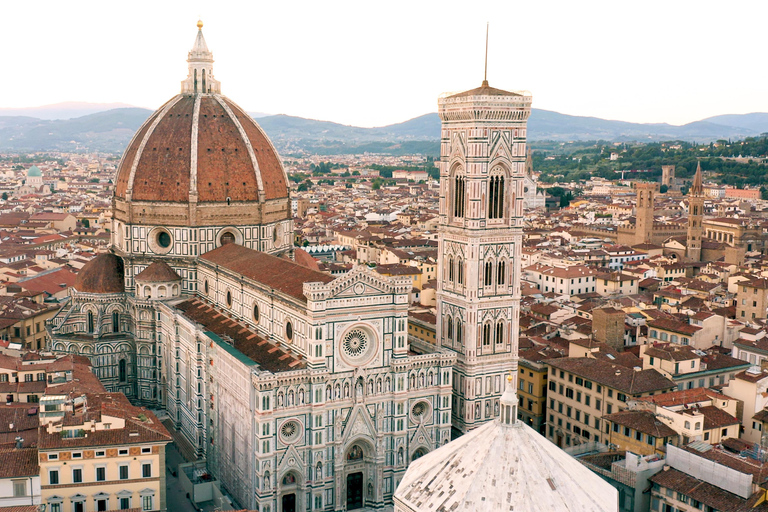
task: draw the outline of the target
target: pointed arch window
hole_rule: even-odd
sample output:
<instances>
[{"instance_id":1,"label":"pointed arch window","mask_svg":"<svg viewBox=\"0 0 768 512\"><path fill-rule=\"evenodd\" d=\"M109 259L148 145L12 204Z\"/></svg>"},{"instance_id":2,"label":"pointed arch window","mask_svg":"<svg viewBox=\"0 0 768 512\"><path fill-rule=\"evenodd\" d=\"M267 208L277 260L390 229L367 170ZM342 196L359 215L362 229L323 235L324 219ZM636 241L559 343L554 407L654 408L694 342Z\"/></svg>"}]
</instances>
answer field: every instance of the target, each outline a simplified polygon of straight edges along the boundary
<instances>
[{"instance_id":1,"label":"pointed arch window","mask_svg":"<svg viewBox=\"0 0 768 512\"><path fill-rule=\"evenodd\" d=\"M119 381L122 383L127 381L127 367L126 360L122 358L119 362Z\"/></svg>"},{"instance_id":2,"label":"pointed arch window","mask_svg":"<svg viewBox=\"0 0 768 512\"><path fill-rule=\"evenodd\" d=\"M453 341L453 322L451 316L449 315L446 320L447 336L448 341Z\"/></svg>"},{"instance_id":3,"label":"pointed arch window","mask_svg":"<svg viewBox=\"0 0 768 512\"><path fill-rule=\"evenodd\" d=\"M504 285L505 283L505 274L506 276L505 267L505 262L503 261L499 261L497 267L497 284L500 285Z\"/></svg>"},{"instance_id":4,"label":"pointed arch window","mask_svg":"<svg viewBox=\"0 0 768 512\"><path fill-rule=\"evenodd\" d=\"M491 333L490 324L487 323L483 325L482 338L482 343L483 347L490 347L491 343L490 341L490 337Z\"/></svg>"},{"instance_id":5,"label":"pointed arch window","mask_svg":"<svg viewBox=\"0 0 768 512\"><path fill-rule=\"evenodd\" d=\"M94 331L94 319L93 312L89 311L87 313L87 326L86 328L88 333L93 333Z\"/></svg>"},{"instance_id":6,"label":"pointed arch window","mask_svg":"<svg viewBox=\"0 0 768 512\"><path fill-rule=\"evenodd\" d=\"M456 340L456 344L461 344L463 341L463 327L462 322L461 320L457 318L456 321L455 336Z\"/></svg>"},{"instance_id":7,"label":"pointed arch window","mask_svg":"<svg viewBox=\"0 0 768 512\"><path fill-rule=\"evenodd\" d=\"M490 286L493 284L492 280L493 266L492 262L486 262L485 265L484 286Z\"/></svg>"},{"instance_id":8,"label":"pointed arch window","mask_svg":"<svg viewBox=\"0 0 768 512\"><path fill-rule=\"evenodd\" d=\"M202 71L202 92L204 93L208 92L206 88L206 73L204 68Z\"/></svg>"},{"instance_id":9,"label":"pointed arch window","mask_svg":"<svg viewBox=\"0 0 768 512\"><path fill-rule=\"evenodd\" d=\"M505 180L503 176L491 176L489 185L488 219L499 219L503 218Z\"/></svg>"},{"instance_id":10,"label":"pointed arch window","mask_svg":"<svg viewBox=\"0 0 768 512\"><path fill-rule=\"evenodd\" d=\"M466 180L464 176L456 176L454 182L453 212L454 217L459 218L464 217L465 209L465 202Z\"/></svg>"},{"instance_id":11,"label":"pointed arch window","mask_svg":"<svg viewBox=\"0 0 768 512\"><path fill-rule=\"evenodd\" d=\"M120 328L119 321L119 312L116 310L112 312L112 327L113 333L115 333L119 332Z\"/></svg>"}]
</instances>

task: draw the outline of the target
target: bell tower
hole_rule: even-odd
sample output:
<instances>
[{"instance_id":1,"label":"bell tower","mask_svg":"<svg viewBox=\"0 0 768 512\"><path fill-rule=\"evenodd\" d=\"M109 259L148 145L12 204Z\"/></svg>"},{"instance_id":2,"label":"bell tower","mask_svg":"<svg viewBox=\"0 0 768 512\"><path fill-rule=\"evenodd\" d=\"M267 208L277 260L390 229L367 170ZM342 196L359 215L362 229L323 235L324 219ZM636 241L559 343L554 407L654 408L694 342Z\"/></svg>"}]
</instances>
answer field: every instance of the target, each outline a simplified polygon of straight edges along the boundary
<instances>
[{"instance_id":1,"label":"bell tower","mask_svg":"<svg viewBox=\"0 0 768 512\"><path fill-rule=\"evenodd\" d=\"M452 421L455 430L466 432L499 415L500 399L505 389L505 378L511 372L516 375L519 326L520 276L527 124L532 99L529 93L506 91L490 87L485 79L480 88L456 94L442 96L438 102L442 124L440 172L440 218L437 302L437 331L440 344L458 353L454 371Z\"/></svg>"},{"instance_id":2,"label":"bell tower","mask_svg":"<svg viewBox=\"0 0 768 512\"><path fill-rule=\"evenodd\" d=\"M689 194L688 203L689 207L688 218L688 224L686 250L686 257L688 261L701 261L702 236L703 232L702 222L703 218L704 200L703 182L700 161L697 168Z\"/></svg>"}]
</instances>

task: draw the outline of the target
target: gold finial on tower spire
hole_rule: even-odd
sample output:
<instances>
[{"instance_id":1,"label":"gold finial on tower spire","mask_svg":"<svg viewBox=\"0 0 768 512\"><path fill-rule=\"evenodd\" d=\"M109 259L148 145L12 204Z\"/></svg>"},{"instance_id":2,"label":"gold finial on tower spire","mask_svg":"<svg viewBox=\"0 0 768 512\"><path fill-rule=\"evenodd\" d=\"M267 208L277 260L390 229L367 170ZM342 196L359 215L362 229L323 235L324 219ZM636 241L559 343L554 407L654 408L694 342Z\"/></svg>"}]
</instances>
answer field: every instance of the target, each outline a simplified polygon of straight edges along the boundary
<instances>
[{"instance_id":1,"label":"gold finial on tower spire","mask_svg":"<svg viewBox=\"0 0 768 512\"><path fill-rule=\"evenodd\" d=\"M203 26L203 22L199 19L197 23L197 26L199 30L201 30Z\"/></svg>"}]
</instances>

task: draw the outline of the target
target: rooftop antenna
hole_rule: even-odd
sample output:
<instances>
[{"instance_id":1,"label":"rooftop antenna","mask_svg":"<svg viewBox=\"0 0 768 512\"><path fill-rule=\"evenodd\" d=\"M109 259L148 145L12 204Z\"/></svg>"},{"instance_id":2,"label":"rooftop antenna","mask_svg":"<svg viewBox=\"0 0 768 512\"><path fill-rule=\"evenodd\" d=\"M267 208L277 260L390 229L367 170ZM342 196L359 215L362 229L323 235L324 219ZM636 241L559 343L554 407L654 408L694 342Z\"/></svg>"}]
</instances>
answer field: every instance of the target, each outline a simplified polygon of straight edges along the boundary
<instances>
[{"instance_id":1,"label":"rooftop antenna","mask_svg":"<svg viewBox=\"0 0 768 512\"><path fill-rule=\"evenodd\" d=\"M487 70L488 48L488 40L489 26L489 22L487 22L486 33L486 43L485 60L484 79L482 83L483 88L484 87L488 87L489 85L487 79Z\"/></svg>"}]
</instances>

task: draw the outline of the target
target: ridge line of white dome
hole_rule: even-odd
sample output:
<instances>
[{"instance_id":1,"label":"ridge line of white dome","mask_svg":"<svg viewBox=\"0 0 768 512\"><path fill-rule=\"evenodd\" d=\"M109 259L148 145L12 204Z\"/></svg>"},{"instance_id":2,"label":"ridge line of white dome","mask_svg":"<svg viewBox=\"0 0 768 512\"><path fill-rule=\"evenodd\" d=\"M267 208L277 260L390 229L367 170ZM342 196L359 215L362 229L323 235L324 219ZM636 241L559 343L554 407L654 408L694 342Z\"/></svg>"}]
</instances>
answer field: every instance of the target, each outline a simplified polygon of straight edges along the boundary
<instances>
[{"instance_id":1,"label":"ridge line of white dome","mask_svg":"<svg viewBox=\"0 0 768 512\"><path fill-rule=\"evenodd\" d=\"M192 126L191 130L190 173L189 195L190 199L197 196L197 179L199 132L198 126L202 94L196 94L194 99Z\"/></svg>"},{"instance_id":2,"label":"ridge line of white dome","mask_svg":"<svg viewBox=\"0 0 768 512\"><path fill-rule=\"evenodd\" d=\"M236 126L241 137L246 146L250 158L252 163L258 186L258 193L260 202L265 202L266 198L266 194L259 166L251 142L246 133L242 125L235 115L231 108L230 108L219 94L213 94L213 96L227 113L232 121Z\"/></svg>"},{"instance_id":3,"label":"ridge line of white dome","mask_svg":"<svg viewBox=\"0 0 768 512\"><path fill-rule=\"evenodd\" d=\"M148 140L161 120L163 119L169 110L179 102L183 95L178 95L169 101L153 122L152 124L145 134L137 150L133 160L126 190L126 199L128 199L132 196L132 192L135 176L139 161Z\"/></svg>"}]
</instances>

